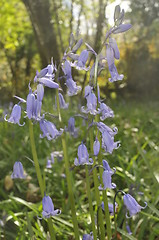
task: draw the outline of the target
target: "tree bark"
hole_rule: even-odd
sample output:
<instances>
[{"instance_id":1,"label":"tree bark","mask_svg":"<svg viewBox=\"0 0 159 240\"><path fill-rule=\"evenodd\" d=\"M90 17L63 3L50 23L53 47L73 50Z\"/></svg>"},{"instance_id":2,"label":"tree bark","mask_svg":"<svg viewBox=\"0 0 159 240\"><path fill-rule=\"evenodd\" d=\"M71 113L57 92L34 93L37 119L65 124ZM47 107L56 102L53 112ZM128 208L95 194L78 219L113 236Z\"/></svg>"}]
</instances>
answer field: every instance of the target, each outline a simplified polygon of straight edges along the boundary
<instances>
[{"instance_id":1,"label":"tree bark","mask_svg":"<svg viewBox=\"0 0 159 240\"><path fill-rule=\"evenodd\" d=\"M29 0L23 0L29 14L35 35L36 40L39 51L40 57L41 57L42 65L45 66L50 62L51 57L53 57L56 62L58 63L60 59L60 55L56 37L56 35L54 27L51 21L50 7L49 0L33 0L35 1Z\"/></svg>"},{"instance_id":2,"label":"tree bark","mask_svg":"<svg viewBox=\"0 0 159 240\"><path fill-rule=\"evenodd\" d=\"M103 32L103 25L105 20L106 22L105 15L105 11L107 4L107 0L106 1L105 3L105 0L99 0L99 9L97 21L97 28L96 35L94 43L94 50L98 53L100 49L101 45L101 40L103 35L102 30Z\"/></svg>"}]
</instances>

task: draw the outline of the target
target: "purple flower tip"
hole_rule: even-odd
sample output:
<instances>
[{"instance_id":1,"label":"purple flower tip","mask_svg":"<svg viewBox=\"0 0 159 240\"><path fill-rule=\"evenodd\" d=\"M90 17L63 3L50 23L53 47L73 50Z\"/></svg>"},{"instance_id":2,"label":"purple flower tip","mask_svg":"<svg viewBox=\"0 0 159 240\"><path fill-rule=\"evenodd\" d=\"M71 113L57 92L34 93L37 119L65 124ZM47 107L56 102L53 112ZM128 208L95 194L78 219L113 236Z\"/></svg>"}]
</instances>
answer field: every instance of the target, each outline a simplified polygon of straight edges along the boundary
<instances>
[{"instance_id":1,"label":"purple flower tip","mask_svg":"<svg viewBox=\"0 0 159 240\"><path fill-rule=\"evenodd\" d=\"M15 162L15 163L13 167L13 172L11 176L12 179L18 178L23 179L27 177L24 175L24 173L23 166L21 162Z\"/></svg>"},{"instance_id":2,"label":"purple flower tip","mask_svg":"<svg viewBox=\"0 0 159 240\"><path fill-rule=\"evenodd\" d=\"M12 112L9 119L7 121L7 115L5 115L4 120L11 123L16 124L18 124L20 126L24 126L25 123L21 124L23 125L20 124L21 112L21 106L17 104L15 104L12 110Z\"/></svg>"},{"instance_id":3,"label":"purple flower tip","mask_svg":"<svg viewBox=\"0 0 159 240\"><path fill-rule=\"evenodd\" d=\"M51 198L50 197L45 195L43 198L42 202L43 208L42 214L44 218L48 218L52 216L58 215L62 212L58 209L56 210L54 210L54 205Z\"/></svg>"},{"instance_id":4,"label":"purple flower tip","mask_svg":"<svg viewBox=\"0 0 159 240\"><path fill-rule=\"evenodd\" d=\"M88 165L92 165L93 163L93 159L91 158L89 158L89 156L86 146L82 143L83 144L79 145L78 150L78 158L75 159L74 164L77 166L82 165L86 165L84 164Z\"/></svg>"},{"instance_id":5,"label":"purple flower tip","mask_svg":"<svg viewBox=\"0 0 159 240\"><path fill-rule=\"evenodd\" d=\"M125 194L123 198L124 202L124 204L129 212L129 217L127 213L126 212L126 217L129 218L135 215L139 212L142 210L140 209L145 209L147 207L147 203L145 201L145 205L144 207L140 206L134 198L129 194Z\"/></svg>"}]
</instances>

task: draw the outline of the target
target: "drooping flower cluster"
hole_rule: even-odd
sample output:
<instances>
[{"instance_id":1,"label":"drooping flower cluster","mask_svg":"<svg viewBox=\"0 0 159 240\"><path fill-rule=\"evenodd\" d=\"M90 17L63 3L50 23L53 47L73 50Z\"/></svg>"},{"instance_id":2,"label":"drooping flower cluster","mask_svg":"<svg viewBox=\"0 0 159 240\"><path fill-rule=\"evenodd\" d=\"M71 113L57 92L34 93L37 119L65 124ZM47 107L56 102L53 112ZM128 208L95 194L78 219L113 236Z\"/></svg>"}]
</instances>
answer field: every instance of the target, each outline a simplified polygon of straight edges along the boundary
<instances>
[{"instance_id":1,"label":"drooping flower cluster","mask_svg":"<svg viewBox=\"0 0 159 240\"><path fill-rule=\"evenodd\" d=\"M124 12L118 5L115 9L114 18L115 25L107 32L104 42L104 46L106 49L106 53L104 57L100 57L100 53L98 54L94 51L92 47L85 43L86 47L78 56L77 52L83 43L82 39L78 40L76 44L72 33L71 35L69 48L64 54L61 65L57 68L52 59L50 64L39 72L37 72L33 82L36 86L36 90L34 92L29 83L29 93L26 100L16 96L20 103L14 105L10 118L7 120L6 115L5 118L6 121L22 126L26 123L20 124L21 112L21 104L25 104L26 114L26 118L27 118L35 123L39 124L41 132L40 138L46 138L50 141L62 135L64 131L69 132L72 137L77 137L78 133L78 128L75 128L75 121L74 117L71 117L68 122L68 127L58 130L53 122L46 119L46 113L42 113L42 103L44 95L44 88L47 87L54 89L59 89L59 82L61 80L56 78L57 71L61 68L64 76L68 96L76 96L81 89L73 79L72 74L72 66L79 70L89 71L90 67L86 65L89 57L89 52L100 58L96 65L95 62L90 71L90 81L89 85L85 86L85 90L84 97L87 103L80 108L83 115L92 121L87 130L90 131L91 128L95 128L96 133L93 145L93 151L94 159L90 158L89 149L87 146L87 137L85 145L83 142L78 146L77 157L74 161L74 165L78 167L82 165L94 165L96 168L95 160L101 152L101 148L108 154L112 154L114 150L120 148L120 141L115 141L115 136L119 130L116 127L112 129L103 122L105 119L114 117L114 111L101 100L100 95L99 87L97 82L91 83L96 71L98 77L102 69L106 67L101 60L107 60L108 67L111 77L108 81L113 82L118 80L122 80L124 76L119 74L115 65L115 59L120 60L120 53L116 41L111 35L124 32L131 28L131 24L123 24ZM116 184L112 182L112 177L116 170L113 171L106 160L103 160L103 167L102 182L97 189L101 190L116 189ZM126 213L126 217L131 217L139 212L141 209L147 207L141 207L131 195L125 193L123 198L124 204L129 212L129 216ZM54 210L54 205L51 198L45 195L42 201L43 208L42 215L45 218L57 215L61 213L60 209ZM21 162L15 162L13 169L12 178L25 178ZM57 90L59 94L56 95L58 99L55 98L55 104L57 108L59 107L66 110L69 106L69 103L66 103L62 94ZM46 168L51 168L54 161L54 155L51 154L51 159L47 160ZM108 206L110 214L114 214L114 208L117 212L117 203L113 209L113 206L110 202ZM84 234L82 239L93 239L92 233L88 234ZM104 211L104 203L102 202L101 206ZM99 114L99 118L94 117Z\"/></svg>"}]
</instances>

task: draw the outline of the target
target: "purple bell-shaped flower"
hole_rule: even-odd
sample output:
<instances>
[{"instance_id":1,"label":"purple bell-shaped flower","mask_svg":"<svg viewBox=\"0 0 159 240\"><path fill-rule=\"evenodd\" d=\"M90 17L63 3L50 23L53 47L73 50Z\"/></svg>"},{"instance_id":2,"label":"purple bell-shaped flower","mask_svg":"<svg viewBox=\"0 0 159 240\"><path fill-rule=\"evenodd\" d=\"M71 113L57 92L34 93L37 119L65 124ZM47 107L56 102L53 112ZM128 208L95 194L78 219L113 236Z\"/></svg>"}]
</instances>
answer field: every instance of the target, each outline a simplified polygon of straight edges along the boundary
<instances>
[{"instance_id":1,"label":"purple bell-shaped flower","mask_svg":"<svg viewBox=\"0 0 159 240\"><path fill-rule=\"evenodd\" d=\"M97 106L97 99L95 94L93 93L88 93L90 94L86 97L87 101L87 106L86 110L84 106L81 107L81 111L84 113L89 113L93 115L95 115L99 112L96 110Z\"/></svg>"},{"instance_id":2,"label":"purple bell-shaped flower","mask_svg":"<svg viewBox=\"0 0 159 240\"><path fill-rule=\"evenodd\" d=\"M78 158L75 158L74 164L77 166L82 165L86 165L84 164L88 165L92 165L93 163L93 159L88 157L90 156L89 155L86 147L82 142L80 146L79 144L78 151Z\"/></svg>"},{"instance_id":3,"label":"purple bell-shaped flower","mask_svg":"<svg viewBox=\"0 0 159 240\"><path fill-rule=\"evenodd\" d=\"M103 115L99 118L103 121L107 118L110 117L114 117L114 113L112 109L108 107L105 103L100 103L100 113Z\"/></svg>"},{"instance_id":4,"label":"purple bell-shaped flower","mask_svg":"<svg viewBox=\"0 0 159 240\"><path fill-rule=\"evenodd\" d=\"M70 134L72 136L76 138L78 135L78 128L75 128L75 119L72 117L71 116L68 122L68 128L66 128L66 132L67 130Z\"/></svg>"},{"instance_id":5,"label":"purple bell-shaped flower","mask_svg":"<svg viewBox=\"0 0 159 240\"><path fill-rule=\"evenodd\" d=\"M114 207L112 203L108 203L108 206L110 215L114 215ZM105 211L104 207L104 203L102 200L101 206L103 211ZM115 201L115 212L117 212L117 209L118 205Z\"/></svg>"},{"instance_id":6,"label":"purple bell-shaped flower","mask_svg":"<svg viewBox=\"0 0 159 240\"><path fill-rule=\"evenodd\" d=\"M69 103L66 103L62 94L60 92L59 94L59 98L60 108L63 109L67 109L69 105ZM56 96L55 99L55 105L57 106Z\"/></svg>"},{"instance_id":7,"label":"purple bell-shaped flower","mask_svg":"<svg viewBox=\"0 0 159 240\"><path fill-rule=\"evenodd\" d=\"M76 81L75 83L73 79L72 80L71 69L70 62L66 60L64 64L64 67L62 68L64 73L66 76L66 85L68 89L68 92L67 92L69 96L77 95L77 94L81 89L81 87L76 85Z\"/></svg>"},{"instance_id":8,"label":"purple bell-shaped flower","mask_svg":"<svg viewBox=\"0 0 159 240\"><path fill-rule=\"evenodd\" d=\"M42 200L43 209L42 214L44 218L48 218L52 216L58 215L62 212L58 209L56 210L54 210L54 205L51 198L50 197L45 195Z\"/></svg>"},{"instance_id":9,"label":"purple bell-shaped flower","mask_svg":"<svg viewBox=\"0 0 159 240\"><path fill-rule=\"evenodd\" d=\"M44 89L43 84L38 84L37 87L37 99L38 101L42 101L44 96Z\"/></svg>"},{"instance_id":10,"label":"purple bell-shaped flower","mask_svg":"<svg viewBox=\"0 0 159 240\"><path fill-rule=\"evenodd\" d=\"M41 120L40 121L40 128L43 133L44 134L39 136L42 138L47 137L48 140L51 140L56 138L62 134L63 130L59 131L58 131L53 123L49 121L43 119Z\"/></svg>"},{"instance_id":11,"label":"purple bell-shaped flower","mask_svg":"<svg viewBox=\"0 0 159 240\"><path fill-rule=\"evenodd\" d=\"M11 123L16 124L18 124L20 126L24 126L25 123L21 124L20 125L21 111L21 106L17 104L15 104L12 110L12 112L9 119L6 119L7 115L8 114L5 115L4 120Z\"/></svg>"},{"instance_id":12,"label":"purple bell-shaped flower","mask_svg":"<svg viewBox=\"0 0 159 240\"><path fill-rule=\"evenodd\" d=\"M94 239L92 231L90 234L84 234L82 240L93 240Z\"/></svg>"},{"instance_id":13,"label":"purple bell-shaped flower","mask_svg":"<svg viewBox=\"0 0 159 240\"><path fill-rule=\"evenodd\" d=\"M110 154L112 153L114 149L116 149L120 147L120 141L114 142L114 135L117 134L117 128L114 128L113 130L103 123L102 122L98 122L100 123L97 123L97 126L99 130L102 134L102 147L105 151L110 153Z\"/></svg>"},{"instance_id":14,"label":"purple bell-shaped flower","mask_svg":"<svg viewBox=\"0 0 159 240\"><path fill-rule=\"evenodd\" d=\"M50 159L47 160L46 168L48 169L52 168L52 164Z\"/></svg>"},{"instance_id":15,"label":"purple bell-shaped flower","mask_svg":"<svg viewBox=\"0 0 159 240\"><path fill-rule=\"evenodd\" d=\"M94 154L96 157L99 153L100 149L100 143L97 137L96 136L96 141L95 139L93 146Z\"/></svg>"},{"instance_id":16,"label":"purple bell-shaped flower","mask_svg":"<svg viewBox=\"0 0 159 240\"><path fill-rule=\"evenodd\" d=\"M76 67L77 70L83 70L88 71L89 70L89 66L88 69L85 65L87 61L89 54L87 50L83 50L80 55L78 59L78 61L76 61L73 63L71 63L72 68L73 67Z\"/></svg>"},{"instance_id":17,"label":"purple bell-shaped flower","mask_svg":"<svg viewBox=\"0 0 159 240\"><path fill-rule=\"evenodd\" d=\"M105 160L103 160L103 167L104 169L102 177L103 181L103 183L104 187L103 188L100 184L99 189L100 190L106 190L107 188L112 189L116 188L116 184L112 183L111 180L111 176L115 173L115 169L114 172L112 171L107 161Z\"/></svg>"},{"instance_id":18,"label":"purple bell-shaped flower","mask_svg":"<svg viewBox=\"0 0 159 240\"><path fill-rule=\"evenodd\" d=\"M23 166L21 162L18 161L17 163L16 161L13 167L13 172L11 176L12 179L18 178L23 179L27 177L24 175L24 173Z\"/></svg>"},{"instance_id":19,"label":"purple bell-shaped flower","mask_svg":"<svg viewBox=\"0 0 159 240\"><path fill-rule=\"evenodd\" d=\"M111 79L110 77L109 81L112 82L119 80L122 80L124 76L123 74L119 75L117 71L117 69L114 62L114 53L113 48L108 45L107 46L106 50L106 54L109 70L111 75Z\"/></svg>"},{"instance_id":20,"label":"purple bell-shaped flower","mask_svg":"<svg viewBox=\"0 0 159 240\"><path fill-rule=\"evenodd\" d=\"M134 198L129 194L126 194L123 196L124 204L129 212L129 217L126 212L126 217L129 218L135 215L139 212L142 210L140 209L145 209L147 207L147 203L145 201L145 205L144 207L140 206Z\"/></svg>"}]
</instances>

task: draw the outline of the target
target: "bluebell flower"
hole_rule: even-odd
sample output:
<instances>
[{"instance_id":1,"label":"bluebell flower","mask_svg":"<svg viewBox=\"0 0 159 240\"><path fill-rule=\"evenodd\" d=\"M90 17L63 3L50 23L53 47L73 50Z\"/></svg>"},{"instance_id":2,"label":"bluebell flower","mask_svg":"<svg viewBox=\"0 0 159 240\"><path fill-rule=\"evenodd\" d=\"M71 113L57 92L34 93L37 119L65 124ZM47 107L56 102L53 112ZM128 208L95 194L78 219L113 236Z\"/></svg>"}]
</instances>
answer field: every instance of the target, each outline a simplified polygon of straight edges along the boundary
<instances>
[{"instance_id":1,"label":"bluebell flower","mask_svg":"<svg viewBox=\"0 0 159 240\"><path fill-rule=\"evenodd\" d=\"M84 97L87 98L92 91L92 87L89 85L88 84L85 88L85 93Z\"/></svg>"},{"instance_id":2,"label":"bluebell flower","mask_svg":"<svg viewBox=\"0 0 159 240\"><path fill-rule=\"evenodd\" d=\"M54 164L54 153L52 151L51 156L51 163Z\"/></svg>"},{"instance_id":3,"label":"bluebell flower","mask_svg":"<svg viewBox=\"0 0 159 240\"><path fill-rule=\"evenodd\" d=\"M26 100L20 97L15 95L14 97L19 100L21 101L18 103L26 103Z\"/></svg>"},{"instance_id":4,"label":"bluebell flower","mask_svg":"<svg viewBox=\"0 0 159 240\"><path fill-rule=\"evenodd\" d=\"M35 114L34 118L35 120L39 120L43 117L41 117L41 113L42 101L40 101L37 99L36 98L34 105L34 114Z\"/></svg>"},{"instance_id":5,"label":"bluebell flower","mask_svg":"<svg viewBox=\"0 0 159 240\"><path fill-rule=\"evenodd\" d=\"M71 69L70 62L66 60L64 63L64 64L62 68L63 71L66 76L67 79L71 78L72 79Z\"/></svg>"},{"instance_id":6,"label":"bluebell flower","mask_svg":"<svg viewBox=\"0 0 159 240\"><path fill-rule=\"evenodd\" d=\"M55 88L55 89L59 88L59 84L55 82L51 79L47 77L42 77L44 78L41 78L38 80L39 82L40 83L47 87L51 88Z\"/></svg>"},{"instance_id":7,"label":"bluebell flower","mask_svg":"<svg viewBox=\"0 0 159 240\"><path fill-rule=\"evenodd\" d=\"M76 54L70 52L65 56L68 57L69 57L73 60L78 60L79 56L80 55Z\"/></svg>"},{"instance_id":8,"label":"bluebell flower","mask_svg":"<svg viewBox=\"0 0 159 240\"><path fill-rule=\"evenodd\" d=\"M105 160L101 161L103 162L103 166L104 170L108 171L112 174L111 175L115 174L116 170L117 169L113 168L114 171L112 171L107 161Z\"/></svg>"},{"instance_id":9,"label":"bluebell flower","mask_svg":"<svg viewBox=\"0 0 159 240\"><path fill-rule=\"evenodd\" d=\"M103 121L107 118L110 117L114 117L114 113L113 110L104 103L100 103L100 113L103 115L99 118Z\"/></svg>"},{"instance_id":10,"label":"bluebell flower","mask_svg":"<svg viewBox=\"0 0 159 240\"><path fill-rule=\"evenodd\" d=\"M102 122L100 122L96 123L96 124L98 128L101 133L105 133L103 132L106 131L112 136L115 136L116 135L118 131L117 127L115 127L112 129Z\"/></svg>"},{"instance_id":11,"label":"bluebell flower","mask_svg":"<svg viewBox=\"0 0 159 240\"><path fill-rule=\"evenodd\" d=\"M119 18L121 10L120 5L116 5L115 7L114 14L114 22Z\"/></svg>"},{"instance_id":12,"label":"bluebell flower","mask_svg":"<svg viewBox=\"0 0 159 240\"><path fill-rule=\"evenodd\" d=\"M84 106L81 107L81 111L84 113L89 113L93 115L95 115L100 111L96 110L97 106L97 99L95 94L93 93L89 93L89 94L86 98L87 102L87 106L86 110Z\"/></svg>"},{"instance_id":13,"label":"bluebell flower","mask_svg":"<svg viewBox=\"0 0 159 240\"><path fill-rule=\"evenodd\" d=\"M94 239L92 231L90 234L84 234L82 240L93 240Z\"/></svg>"},{"instance_id":14,"label":"bluebell flower","mask_svg":"<svg viewBox=\"0 0 159 240\"><path fill-rule=\"evenodd\" d=\"M125 75L121 74L119 75L116 67L115 64L111 64L113 65L109 66L109 70L111 75L111 79L110 77L109 80L110 82L114 82L119 80L123 80L124 76Z\"/></svg>"},{"instance_id":15,"label":"bluebell flower","mask_svg":"<svg viewBox=\"0 0 159 240\"><path fill-rule=\"evenodd\" d=\"M144 207L140 206L134 198L129 194L126 194L123 196L124 204L129 212L129 217L127 213L126 212L126 217L129 218L135 215L139 212L142 210L140 209L145 209L147 207L147 203L145 201L145 205Z\"/></svg>"},{"instance_id":16,"label":"bluebell flower","mask_svg":"<svg viewBox=\"0 0 159 240\"><path fill-rule=\"evenodd\" d=\"M112 153L114 149L116 149L120 147L120 141L114 142L114 135L117 134L117 128L114 128L113 130L103 123L102 122L98 122L100 123L97 123L97 126L99 130L102 134L102 147L105 151L110 153L110 154Z\"/></svg>"},{"instance_id":17,"label":"bluebell flower","mask_svg":"<svg viewBox=\"0 0 159 240\"><path fill-rule=\"evenodd\" d=\"M40 128L43 133L43 135L40 134L41 139L42 138L47 137L48 140L51 140L56 138L62 134L63 130L59 131L58 131L53 123L44 119L41 119L40 122Z\"/></svg>"},{"instance_id":18,"label":"bluebell flower","mask_svg":"<svg viewBox=\"0 0 159 240\"><path fill-rule=\"evenodd\" d=\"M126 224L126 229L129 235L132 235L132 233L129 225L128 224L127 222Z\"/></svg>"},{"instance_id":19,"label":"bluebell flower","mask_svg":"<svg viewBox=\"0 0 159 240\"><path fill-rule=\"evenodd\" d=\"M47 160L46 168L49 168L47 169L52 168L52 164L50 159Z\"/></svg>"},{"instance_id":20,"label":"bluebell flower","mask_svg":"<svg viewBox=\"0 0 159 240\"><path fill-rule=\"evenodd\" d=\"M94 154L96 157L99 153L100 149L100 143L97 137L96 138L93 145Z\"/></svg>"},{"instance_id":21,"label":"bluebell flower","mask_svg":"<svg viewBox=\"0 0 159 240\"><path fill-rule=\"evenodd\" d=\"M42 103L41 99L43 98L43 91L40 85L39 88L37 91L37 95L38 99L36 99L35 92L34 94L29 86L29 93L27 97L26 106L26 111L28 119L40 120L41 118L40 113L41 115L41 109Z\"/></svg>"},{"instance_id":22,"label":"bluebell flower","mask_svg":"<svg viewBox=\"0 0 159 240\"><path fill-rule=\"evenodd\" d=\"M72 117L71 116L68 122L68 128L66 128L66 132L67 130L70 134L71 135L76 138L78 135L78 128L75 128L75 119Z\"/></svg>"},{"instance_id":23,"label":"bluebell flower","mask_svg":"<svg viewBox=\"0 0 159 240\"><path fill-rule=\"evenodd\" d=\"M113 172L110 167L107 161L105 160L103 160L103 165L104 169L102 177L103 181L103 183L104 187L103 188L100 184L99 189L100 190L106 190L107 188L112 189L116 188L116 184L112 183L111 181L111 177L115 172L115 171Z\"/></svg>"},{"instance_id":24,"label":"bluebell flower","mask_svg":"<svg viewBox=\"0 0 159 240\"><path fill-rule=\"evenodd\" d=\"M29 88L29 93L27 97L26 106L26 110L28 119L31 119L35 117L35 104L36 104L35 102L36 100L34 92L33 94L31 88Z\"/></svg>"},{"instance_id":25,"label":"bluebell flower","mask_svg":"<svg viewBox=\"0 0 159 240\"><path fill-rule=\"evenodd\" d=\"M54 78L54 74L53 73L55 69L56 71L56 69L53 63L53 58L51 61L51 65L50 63L47 67L43 68L39 73L37 70L36 75L34 79L34 82L36 82L41 78L46 77L50 77L48 78L53 79Z\"/></svg>"},{"instance_id":26,"label":"bluebell flower","mask_svg":"<svg viewBox=\"0 0 159 240\"><path fill-rule=\"evenodd\" d=\"M66 85L68 89L68 92L67 92L69 96L77 95L77 94L81 89L81 87L76 85L76 81L75 83L74 80L72 78L71 71L71 67L69 61L66 60L64 64L64 67L62 68L64 73L65 73L66 77Z\"/></svg>"},{"instance_id":27,"label":"bluebell flower","mask_svg":"<svg viewBox=\"0 0 159 240\"><path fill-rule=\"evenodd\" d=\"M121 24L115 28L114 29L112 32L113 32L113 34L121 33L129 30L132 26L131 24Z\"/></svg>"},{"instance_id":28,"label":"bluebell flower","mask_svg":"<svg viewBox=\"0 0 159 240\"><path fill-rule=\"evenodd\" d=\"M118 149L120 146L120 141L114 142L114 137L112 136L111 135L108 131L104 131L102 134L102 148L107 152L111 154L112 153L114 149Z\"/></svg>"},{"instance_id":29,"label":"bluebell flower","mask_svg":"<svg viewBox=\"0 0 159 240\"><path fill-rule=\"evenodd\" d=\"M81 46L83 42L83 39L79 39L77 43L76 43L72 49L72 53L75 53Z\"/></svg>"},{"instance_id":30,"label":"bluebell flower","mask_svg":"<svg viewBox=\"0 0 159 240\"><path fill-rule=\"evenodd\" d=\"M114 207L112 203L108 203L108 206L110 215L114 215ZM103 211L105 211L104 207L104 203L102 200L101 206ZM115 201L115 212L117 212L117 209L118 205Z\"/></svg>"},{"instance_id":31,"label":"bluebell flower","mask_svg":"<svg viewBox=\"0 0 159 240\"><path fill-rule=\"evenodd\" d=\"M51 158L50 160L48 156L47 158L47 161L46 168L52 168L52 164L54 164L54 153L53 152L50 154Z\"/></svg>"},{"instance_id":32,"label":"bluebell flower","mask_svg":"<svg viewBox=\"0 0 159 240\"><path fill-rule=\"evenodd\" d=\"M76 69L81 70L89 71L87 70L89 70L89 66L88 69L85 65L87 61L89 54L87 50L83 50L80 55L78 59L78 61L76 61L73 63L71 63L72 68L73 67L76 67Z\"/></svg>"},{"instance_id":33,"label":"bluebell flower","mask_svg":"<svg viewBox=\"0 0 159 240\"><path fill-rule=\"evenodd\" d=\"M112 109L107 106L106 104L101 102L100 97L100 92L99 85L97 85L98 100L98 102L100 105L99 112L103 115L99 118L103 121L107 118L110 117L114 117L114 113Z\"/></svg>"},{"instance_id":34,"label":"bluebell flower","mask_svg":"<svg viewBox=\"0 0 159 240\"><path fill-rule=\"evenodd\" d=\"M78 158L75 158L74 164L77 166L82 165L86 165L84 164L88 165L92 165L93 163L93 159L91 158L89 158L89 156L86 146L82 143L81 143L78 148Z\"/></svg>"},{"instance_id":35,"label":"bluebell flower","mask_svg":"<svg viewBox=\"0 0 159 240\"><path fill-rule=\"evenodd\" d=\"M24 173L23 166L21 162L18 161L17 163L16 161L13 167L13 172L11 176L12 179L18 178L23 179L27 177L24 175Z\"/></svg>"},{"instance_id":36,"label":"bluebell flower","mask_svg":"<svg viewBox=\"0 0 159 240\"><path fill-rule=\"evenodd\" d=\"M21 106L17 104L15 104L13 108L9 119L5 118L7 117L7 113L4 117L4 120L11 123L16 124L18 124L20 126L24 126L25 123L21 124L20 125L21 111Z\"/></svg>"},{"instance_id":37,"label":"bluebell flower","mask_svg":"<svg viewBox=\"0 0 159 240\"><path fill-rule=\"evenodd\" d=\"M40 72L36 71L36 74L34 78L34 83L37 82L38 78L42 78L43 77L47 74L48 70L46 66L45 68L43 68Z\"/></svg>"},{"instance_id":38,"label":"bluebell flower","mask_svg":"<svg viewBox=\"0 0 159 240\"><path fill-rule=\"evenodd\" d=\"M42 214L44 218L49 218L49 217L61 214L61 211L58 209L54 210L54 205L51 198L50 197L45 195L42 200L43 209Z\"/></svg>"},{"instance_id":39,"label":"bluebell flower","mask_svg":"<svg viewBox=\"0 0 159 240\"><path fill-rule=\"evenodd\" d=\"M76 85L76 81L75 83L72 78L70 78L66 80L66 85L68 89L67 93L68 93L69 96L77 95L77 94L81 89L81 87Z\"/></svg>"},{"instance_id":40,"label":"bluebell flower","mask_svg":"<svg viewBox=\"0 0 159 240\"><path fill-rule=\"evenodd\" d=\"M114 55L115 58L118 59L120 58L120 53L115 39L113 38L109 38L109 43L111 48L113 49Z\"/></svg>"},{"instance_id":41,"label":"bluebell flower","mask_svg":"<svg viewBox=\"0 0 159 240\"><path fill-rule=\"evenodd\" d=\"M119 75L116 68L114 61L114 53L113 48L108 45L107 46L106 50L106 54L108 65L108 66L111 76L111 78L109 78L109 81L112 82L119 80L122 80L124 76L123 74Z\"/></svg>"},{"instance_id":42,"label":"bluebell flower","mask_svg":"<svg viewBox=\"0 0 159 240\"><path fill-rule=\"evenodd\" d=\"M36 75L34 79L34 82L38 82L43 84L48 87L53 88L57 88L59 87L58 84L53 81L53 80L55 76L56 75L52 72L56 71L56 68L53 63L53 59L51 60L51 64L50 64L46 67L41 70L39 74L37 70Z\"/></svg>"},{"instance_id":43,"label":"bluebell flower","mask_svg":"<svg viewBox=\"0 0 159 240\"><path fill-rule=\"evenodd\" d=\"M44 96L44 88L42 84L38 84L37 87L37 97L38 101L42 101Z\"/></svg>"},{"instance_id":44,"label":"bluebell flower","mask_svg":"<svg viewBox=\"0 0 159 240\"><path fill-rule=\"evenodd\" d=\"M64 99L62 94L60 92L59 95L59 100L60 108L63 109L67 109L69 105L69 103L66 103ZM57 106L56 96L55 95L55 100L56 104L55 105Z\"/></svg>"}]
</instances>

